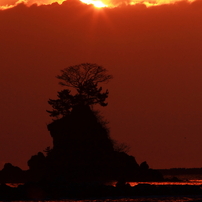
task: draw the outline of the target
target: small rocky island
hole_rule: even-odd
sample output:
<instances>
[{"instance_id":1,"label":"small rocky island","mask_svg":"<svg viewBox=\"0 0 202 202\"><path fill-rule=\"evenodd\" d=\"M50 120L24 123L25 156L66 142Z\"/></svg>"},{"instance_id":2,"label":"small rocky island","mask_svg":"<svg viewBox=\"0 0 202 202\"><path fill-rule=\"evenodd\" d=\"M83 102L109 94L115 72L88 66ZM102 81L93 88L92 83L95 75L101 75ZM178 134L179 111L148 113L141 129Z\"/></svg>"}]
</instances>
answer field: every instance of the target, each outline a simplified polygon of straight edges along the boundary
<instances>
[{"instance_id":1,"label":"small rocky island","mask_svg":"<svg viewBox=\"0 0 202 202\"><path fill-rule=\"evenodd\" d=\"M155 193L156 188L149 186L138 186L132 187L126 182L135 181L140 181L144 182L153 181L164 181L162 174L156 170L150 169L146 161L139 165L136 161L134 157L127 154L126 147L122 144L117 144L110 136L110 131L106 122L101 115L99 111L94 110L94 105L107 106L106 100L109 94L108 90L105 91L98 85L102 82L106 82L113 77L107 74L107 70L102 67L95 64L85 63L79 65L69 67L61 71L61 75L56 77L61 80L60 84L68 88L58 92L58 100L49 99L48 103L52 106L52 111L47 111L54 119L47 127L53 140L53 148L47 147L44 151L32 156L28 161L29 170L24 171L10 163L6 163L4 167L0 172L0 200L43 199L78 198L117 196L124 195L149 194L151 191ZM24 183L14 188L10 187L5 183ZM77 92L73 95L69 89L73 88ZM112 186L110 182L117 182L116 186Z\"/></svg>"}]
</instances>

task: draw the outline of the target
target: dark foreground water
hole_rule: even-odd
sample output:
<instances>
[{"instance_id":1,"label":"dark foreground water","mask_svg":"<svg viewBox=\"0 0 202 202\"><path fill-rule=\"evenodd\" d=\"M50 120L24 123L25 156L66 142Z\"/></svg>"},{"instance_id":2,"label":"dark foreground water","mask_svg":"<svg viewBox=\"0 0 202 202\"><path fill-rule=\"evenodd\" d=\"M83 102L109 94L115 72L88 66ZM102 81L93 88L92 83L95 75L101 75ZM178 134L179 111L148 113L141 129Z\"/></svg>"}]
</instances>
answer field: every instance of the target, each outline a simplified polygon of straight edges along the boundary
<instances>
[{"instance_id":1,"label":"dark foreground water","mask_svg":"<svg viewBox=\"0 0 202 202\"><path fill-rule=\"evenodd\" d=\"M71 200L67 199L63 200L46 200L40 201L42 200L26 201L12 201L15 202L202 202L202 195L198 195L176 196L168 196L157 195L153 196L145 196L130 198L125 198L115 199L111 198L99 199L77 200ZM135 186L139 184L148 184L161 186L162 185L181 185L182 187L185 185L195 185L200 186L201 190L202 188L202 175L195 176L191 175L192 176L185 175L187 176L176 176L180 179L184 181L180 182L130 182L130 186ZM14 187L17 185L13 184L9 185Z\"/></svg>"},{"instance_id":2,"label":"dark foreground water","mask_svg":"<svg viewBox=\"0 0 202 202\"><path fill-rule=\"evenodd\" d=\"M162 198L156 197L143 198L127 199L120 199L112 200L114 199L98 200L81 200L78 202L202 202L202 196L197 198L185 197L160 197ZM70 200L67 202L77 202L79 201Z\"/></svg>"},{"instance_id":3,"label":"dark foreground water","mask_svg":"<svg viewBox=\"0 0 202 202\"><path fill-rule=\"evenodd\" d=\"M90 200L66 200L48 201L49 200L41 201L12 201L15 202L202 202L202 196L200 197L187 197L189 196L183 197L161 197L155 196L157 197L145 197L129 199L124 199L126 198L120 199L108 199Z\"/></svg>"}]
</instances>

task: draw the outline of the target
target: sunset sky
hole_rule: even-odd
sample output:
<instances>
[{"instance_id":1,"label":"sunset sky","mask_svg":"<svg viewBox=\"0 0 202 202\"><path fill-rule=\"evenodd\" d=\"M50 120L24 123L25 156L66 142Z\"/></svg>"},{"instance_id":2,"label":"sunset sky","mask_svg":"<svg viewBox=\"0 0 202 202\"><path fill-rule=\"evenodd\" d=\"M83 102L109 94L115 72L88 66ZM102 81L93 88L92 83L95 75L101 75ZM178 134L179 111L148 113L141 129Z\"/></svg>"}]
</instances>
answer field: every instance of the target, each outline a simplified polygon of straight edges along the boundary
<instances>
[{"instance_id":1,"label":"sunset sky","mask_svg":"<svg viewBox=\"0 0 202 202\"><path fill-rule=\"evenodd\" d=\"M95 63L106 68L114 77L108 84L103 85L104 89L109 88L108 107L99 109L109 122L111 137L130 146L130 154L135 156L138 163L146 160L151 168L196 167L202 167L202 1L168 1L159 0L139 1L109 0L101 2L107 6L99 9L78 0L71 0L54 2L54 0L28 0L24 1L12 0L0 0L0 98L0 170L7 161L26 170L27 168L27 160L38 152L43 150L48 146L52 146L52 140L47 129L47 124L52 121L45 109L51 109L47 102L49 98L56 98L57 91L62 89L55 76L60 74L60 70L69 66L86 62Z\"/></svg>"}]
</instances>

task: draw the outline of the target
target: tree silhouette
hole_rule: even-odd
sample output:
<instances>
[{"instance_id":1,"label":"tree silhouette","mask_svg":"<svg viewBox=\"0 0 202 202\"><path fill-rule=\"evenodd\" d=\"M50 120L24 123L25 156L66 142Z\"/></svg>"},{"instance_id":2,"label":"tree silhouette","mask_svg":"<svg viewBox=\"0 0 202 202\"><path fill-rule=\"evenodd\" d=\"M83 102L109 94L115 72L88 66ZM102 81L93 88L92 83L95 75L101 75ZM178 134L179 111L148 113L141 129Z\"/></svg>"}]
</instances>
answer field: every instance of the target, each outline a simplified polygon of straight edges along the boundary
<instances>
[{"instance_id":1,"label":"tree silhouette","mask_svg":"<svg viewBox=\"0 0 202 202\"><path fill-rule=\"evenodd\" d=\"M87 63L83 63L78 65L68 67L61 71L61 75L55 77L62 80L59 84L76 90L76 94L72 95L70 89L65 89L57 93L58 99L54 100L53 99L49 99L48 103L52 106L53 110L51 111L47 110L48 114L49 112L51 117L57 117L61 115L63 117L70 113L73 107L79 105L86 105L91 106L97 104L102 106L106 106L107 104L105 101L108 96L108 90L102 93L102 87L98 87L98 83L109 81L112 77L112 75L107 74L107 70L101 66L95 64Z\"/></svg>"},{"instance_id":2,"label":"tree silhouette","mask_svg":"<svg viewBox=\"0 0 202 202\"><path fill-rule=\"evenodd\" d=\"M96 104L103 106L107 106L106 100L108 96L108 90L104 91L103 92L102 87L98 86L101 82L107 82L113 77L108 74L106 69L96 64L86 63L82 63L82 64L71 66L61 71L61 75L55 77L61 80L60 85L68 87L57 93L58 99L54 100L50 98L48 102L52 107L53 111L48 111L52 117L58 118L48 125L48 129L53 139L53 149L48 148L46 151L47 155L47 162L50 175L61 175L69 180L82 179L87 178L88 180L97 178L107 178L110 174L111 170L110 168L114 153L113 142L109 135L109 130L107 126L107 122L103 120L98 111L93 110L92 106Z\"/></svg>"},{"instance_id":3,"label":"tree silhouette","mask_svg":"<svg viewBox=\"0 0 202 202\"><path fill-rule=\"evenodd\" d=\"M71 87L78 89L85 85L86 82L90 81L95 84L97 84L101 82L105 82L112 78L112 76L107 74L106 75L107 70L101 66L97 65L98 64L87 63L83 63L78 65L68 67L63 70L61 70L62 74L63 75L58 75L57 78L63 80L63 82L58 83L64 86Z\"/></svg>"},{"instance_id":4,"label":"tree silhouette","mask_svg":"<svg viewBox=\"0 0 202 202\"><path fill-rule=\"evenodd\" d=\"M125 179L133 179L135 169L136 171L140 168L134 157L127 154L129 147L124 144L120 144L110 138L107 122L103 120L98 111L93 110L92 106L96 104L103 106L107 106L106 99L108 96L108 90L102 92L102 87L97 86L101 83L109 81L112 77L111 75L107 74L107 70L104 68L95 64L87 63L82 63L82 64L71 66L61 71L61 75L57 76L58 79L62 80L59 84L68 88L58 92L58 100L49 99L48 103L52 106L53 110L52 111L48 111L52 117L58 118L47 126L51 136L53 139L53 149L48 148L46 151L47 155L46 161L49 169L47 173L51 176L61 176L69 181L88 181L117 180L121 177ZM76 93L72 94L69 88L72 88Z\"/></svg>"}]
</instances>

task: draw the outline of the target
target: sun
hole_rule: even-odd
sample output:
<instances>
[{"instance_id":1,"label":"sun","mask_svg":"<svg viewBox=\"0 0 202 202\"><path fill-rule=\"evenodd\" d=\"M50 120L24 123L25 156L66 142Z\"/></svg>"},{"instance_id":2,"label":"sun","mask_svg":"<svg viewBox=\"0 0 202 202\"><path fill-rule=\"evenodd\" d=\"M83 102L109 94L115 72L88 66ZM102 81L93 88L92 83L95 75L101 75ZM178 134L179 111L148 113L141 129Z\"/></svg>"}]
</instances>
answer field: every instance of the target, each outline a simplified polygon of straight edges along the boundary
<instances>
[{"instance_id":1,"label":"sun","mask_svg":"<svg viewBox=\"0 0 202 202\"><path fill-rule=\"evenodd\" d=\"M92 4L94 7L99 8L107 7L109 6L105 4L101 1L99 0L81 0L82 2L88 4Z\"/></svg>"}]
</instances>

